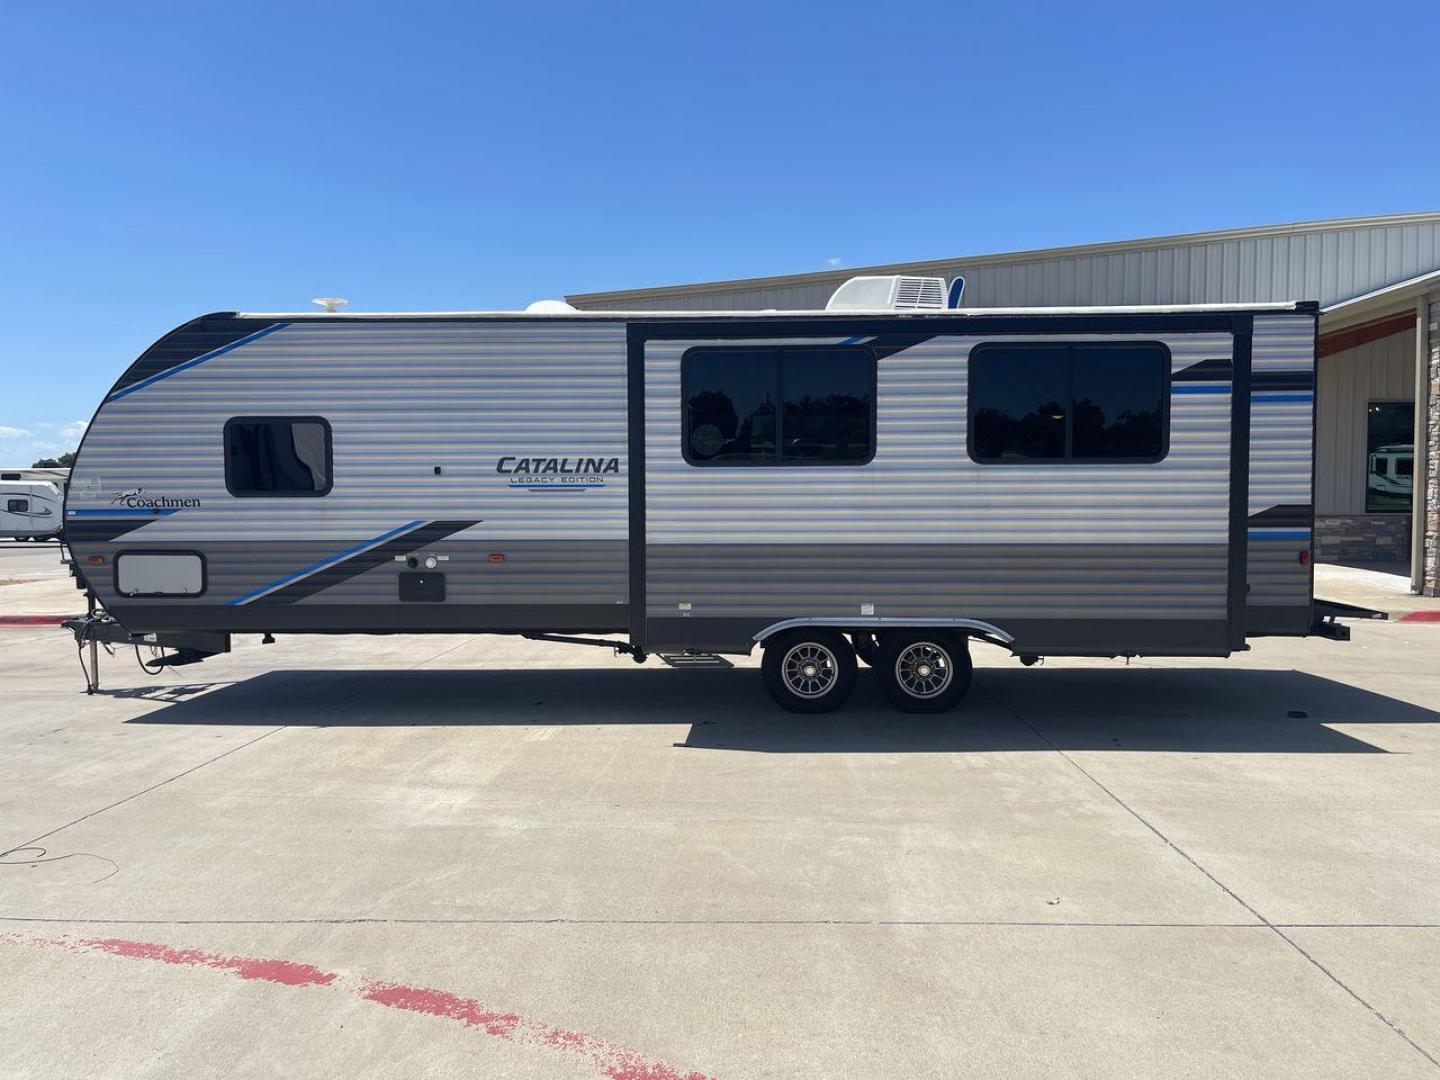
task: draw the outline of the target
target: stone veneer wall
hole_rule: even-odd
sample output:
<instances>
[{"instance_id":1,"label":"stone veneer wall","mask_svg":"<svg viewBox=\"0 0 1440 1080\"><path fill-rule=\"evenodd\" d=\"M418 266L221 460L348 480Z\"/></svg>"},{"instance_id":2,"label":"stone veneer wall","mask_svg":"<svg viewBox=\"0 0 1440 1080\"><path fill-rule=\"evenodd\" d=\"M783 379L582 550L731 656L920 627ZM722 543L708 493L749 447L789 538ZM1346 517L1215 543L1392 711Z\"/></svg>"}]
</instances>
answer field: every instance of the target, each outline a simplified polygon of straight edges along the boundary
<instances>
[{"instance_id":1,"label":"stone veneer wall","mask_svg":"<svg viewBox=\"0 0 1440 1080\"><path fill-rule=\"evenodd\" d=\"M1353 515L1316 515L1313 554L1317 562L1369 562L1405 560L1409 558L1411 542L1411 515L1398 513Z\"/></svg>"},{"instance_id":2,"label":"stone veneer wall","mask_svg":"<svg viewBox=\"0 0 1440 1080\"><path fill-rule=\"evenodd\" d=\"M1428 360L1428 402L1426 418L1427 443L1426 450L1426 520L1424 528L1421 591L1426 596L1440 595L1440 301L1432 301L1429 306L1429 316L1425 330L1428 336L1427 348Z\"/></svg>"}]
</instances>

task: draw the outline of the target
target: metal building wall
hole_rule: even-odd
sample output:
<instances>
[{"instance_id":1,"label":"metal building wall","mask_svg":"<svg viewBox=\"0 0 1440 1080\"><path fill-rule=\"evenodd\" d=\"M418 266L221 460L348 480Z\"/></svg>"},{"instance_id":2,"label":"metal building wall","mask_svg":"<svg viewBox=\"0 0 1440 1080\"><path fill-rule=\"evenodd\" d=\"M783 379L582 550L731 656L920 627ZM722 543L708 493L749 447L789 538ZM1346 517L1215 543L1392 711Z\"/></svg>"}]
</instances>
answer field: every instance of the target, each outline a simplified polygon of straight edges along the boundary
<instances>
[{"instance_id":1,"label":"metal building wall","mask_svg":"<svg viewBox=\"0 0 1440 1080\"><path fill-rule=\"evenodd\" d=\"M1323 357L1318 361L1316 407L1316 513L1320 515L1365 514L1367 447L1367 405L1373 401L1414 401L1415 376L1415 332L1410 330Z\"/></svg>"},{"instance_id":2,"label":"metal building wall","mask_svg":"<svg viewBox=\"0 0 1440 1080\"><path fill-rule=\"evenodd\" d=\"M583 310L813 310L823 308L834 288L852 275L868 272L909 272L949 278L961 273L967 281L963 307L997 307L1314 300L1326 305L1440 268L1440 213L1222 232L966 259L845 270L786 278L570 296L570 302Z\"/></svg>"}]
</instances>

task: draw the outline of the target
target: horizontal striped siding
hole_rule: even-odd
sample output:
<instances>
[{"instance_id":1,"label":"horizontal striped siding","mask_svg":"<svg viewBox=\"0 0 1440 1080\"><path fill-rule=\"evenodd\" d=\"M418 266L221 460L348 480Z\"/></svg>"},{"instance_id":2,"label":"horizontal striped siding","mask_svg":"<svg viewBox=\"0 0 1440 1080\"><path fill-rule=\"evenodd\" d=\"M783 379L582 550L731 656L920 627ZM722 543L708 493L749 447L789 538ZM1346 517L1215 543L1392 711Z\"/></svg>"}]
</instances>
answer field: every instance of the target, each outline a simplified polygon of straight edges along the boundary
<instances>
[{"instance_id":1,"label":"horizontal striped siding","mask_svg":"<svg viewBox=\"0 0 1440 1080\"><path fill-rule=\"evenodd\" d=\"M1223 619L1226 605L1227 548L1221 545L1130 545L853 544L801 545L652 545L647 548L647 613L652 618L675 617L686 603L690 617L859 617L862 604L873 605L876 617L973 617L1003 623L1008 618Z\"/></svg>"},{"instance_id":2,"label":"horizontal striped siding","mask_svg":"<svg viewBox=\"0 0 1440 1080\"><path fill-rule=\"evenodd\" d=\"M1311 574L1309 566L1300 562L1298 553L1309 546L1307 540L1258 539L1252 536L1248 545L1248 607L1308 607L1310 600Z\"/></svg>"},{"instance_id":3,"label":"horizontal striped siding","mask_svg":"<svg viewBox=\"0 0 1440 1080\"><path fill-rule=\"evenodd\" d=\"M563 542L559 541L501 542L447 539L418 547L418 553L449 556L436 570L445 576L447 603L481 606L524 604L626 604L627 544L623 541ZM202 546L208 573L204 598L147 599L146 604L223 605L336 555L336 548L326 543L285 541L206 541ZM365 573L298 600L298 604L351 605L398 603L398 575L408 569L403 563L390 560ZM113 543L111 555L133 547L154 550L186 550L186 542L153 543L136 532ZM116 598L108 568L93 581L102 603L118 602L123 612L124 600ZM504 554L505 562L497 564L488 561L492 553Z\"/></svg>"},{"instance_id":4,"label":"horizontal striped siding","mask_svg":"<svg viewBox=\"0 0 1440 1080\"><path fill-rule=\"evenodd\" d=\"M1310 506L1312 499L1314 393L1267 392L1262 388L1252 393L1248 508L1251 516L1281 505ZM1300 550L1309 546L1308 540L1264 538L1263 533L1252 534L1248 542L1246 603L1248 608L1283 607L1296 609L1294 632L1307 630L1313 571L1297 557ZM1314 376L1315 316L1299 314L1255 317L1252 344L1252 370L1257 373L1291 373Z\"/></svg>"},{"instance_id":5,"label":"horizontal striped siding","mask_svg":"<svg viewBox=\"0 0 1440 1080\"><path fill-rule=\"evenodd\" d=\"M90 429L72 481L71 508L106 508L114 491L142 486L147 496L199 497L203 504L140 530L146 540L328 540L343 547L412 519L484 518L477 531L492 539L625 539L627 532L625 329L620 323L556 323L297 323L104 405ZM317 413L330 421L334 432L334 492L322 498L234 499L225 489L221 443L222 426L231 416ZM619 457L622 469L600 489L564 495L509 490L494 465L501 455ZM99 495L85 495L89 482L99 482Z\"/></svg>"},{"instance_id":6,"label":"horizontal striped siding","mask_svg":"<svg viewBox=\"0 0 1440 1080\"><path fill-rule=\"evenodd\" d=\"M943 337L899 352L880 361L876 458L862 467L754 469L696 468L681 455L680 356L700 341L650 342L646 353L647 537L651 543L779 542L994 543L1223 543L1227 529L1230 411L1229 393L1175 395L1172 401L1170 454L1160 464L1085 466L1066 465L980 466L966 454L967 359L976 337ZM1205 359L1231 358L1229 335L1195 334L1166 337L1176 371ZM1112 336L1104 340L1155 340ZM1034 340L1033 336L985 340Z\"/></svg>"}]
</instances>

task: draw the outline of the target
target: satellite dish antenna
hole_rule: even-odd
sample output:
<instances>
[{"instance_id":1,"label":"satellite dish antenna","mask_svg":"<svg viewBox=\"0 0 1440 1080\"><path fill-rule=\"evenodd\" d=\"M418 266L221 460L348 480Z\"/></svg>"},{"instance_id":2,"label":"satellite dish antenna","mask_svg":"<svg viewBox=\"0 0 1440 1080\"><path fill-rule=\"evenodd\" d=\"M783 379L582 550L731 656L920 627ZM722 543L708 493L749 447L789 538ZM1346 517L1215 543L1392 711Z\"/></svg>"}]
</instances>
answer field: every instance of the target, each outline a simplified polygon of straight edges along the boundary
<instances>
[{"instance_id":1,"label":"satellite dish antenna","mask_svg":"<svg viewBox=\"0 0 1440 1080\"><path fill-rule=\"evenodd\" d=\"M348 304L348 299L341 297L323 297L314 299L310 302L324 307L326 313L336 313L339 308Z\"/></svg>"}]
</instances>

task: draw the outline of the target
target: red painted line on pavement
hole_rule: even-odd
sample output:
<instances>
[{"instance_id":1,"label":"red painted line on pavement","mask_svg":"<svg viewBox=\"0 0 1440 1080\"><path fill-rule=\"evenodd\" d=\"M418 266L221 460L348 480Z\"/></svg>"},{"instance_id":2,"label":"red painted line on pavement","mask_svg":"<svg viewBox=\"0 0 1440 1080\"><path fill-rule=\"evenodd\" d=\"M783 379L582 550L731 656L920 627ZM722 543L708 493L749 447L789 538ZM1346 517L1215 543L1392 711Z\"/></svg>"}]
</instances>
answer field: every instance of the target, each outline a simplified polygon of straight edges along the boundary
<instances>
[{"instance_id":1,"label":"red painted line on pavement","mask_svg":"<svg viewBox=\"0 0 1440 1080\"><path fill-rule=\"evenodd\" d=\"M458 1022L467 1027L480 1027L489 1035L520 1043L567 1051L588 1059L601 1075L612 1080L709 1080L703 1073L681 1071L667 1064L650 1060L635 1052L618 1047L600 1038L567 1030L493 1009L476 1000L433 989L365 980L360 993L363 998L388 1007L431 1015Z\"/></svg>"},{"instance_id":2,"label":"red painted line on pavement","mask_svg":"<svg viewBox=\"0 0 1440 1080\"><path fill-rule=\"evenodd\" d=\"M218 954L196 949L178 949L164 944L116 938L37 937L18 933L0 933L0 942L77 952L97 952L124 958L215 969L248 980L257 980L289 986L315 986L347 991L375 1004L452 1021L490 1036L523 1045L565 1052L587 1060L600 1076L613 1080L713 1080L700 1072L684 1071L611 1043L599 1037L572 1031L487 1006L480 1001L439 990L363 978L356 982L306 963Z\"/></svg>"},{"instance_id":3,"label":"red painted line on pavement","mask_svg":"<svg viewBox=\"0 0 1440 1080\"><path fill-rule=\"evenodd\" d=\"M67 620L79 617L75 615L55 615L33 614L31 615L0 615L0 626L25 626L58 625Z\"/></svg>"},{"instance_id":4,"label":"red painted line on pavement","mask_svg":"<svg viewBox=\"0 0 1440 1080\"><path fill-rule=\"evenodd\" d=\"M1440 622L1440 610L1422 610L1408 613L1400 617L1399 622L1421 623Z\"/></svg>"},{"instance_id":5,"label":"red painted line on pavement","mask_svg":"<svg viewBox=\"0 0 1440 1080\"><path fill-rule=\"evenodd\" d=\"M112 938L86 938L26 939L18 935L2 935L0 939L44 946L54 946L73 951L95 951L132 959L152 960L174 965L201 966L229 972L243 979L267 981L289 986L328 985L338 977L335 973L323 972L311 965L278 960L230 956L211 953L196 949L175 949L161 944Z\"/></svg>"}]
</instances>

